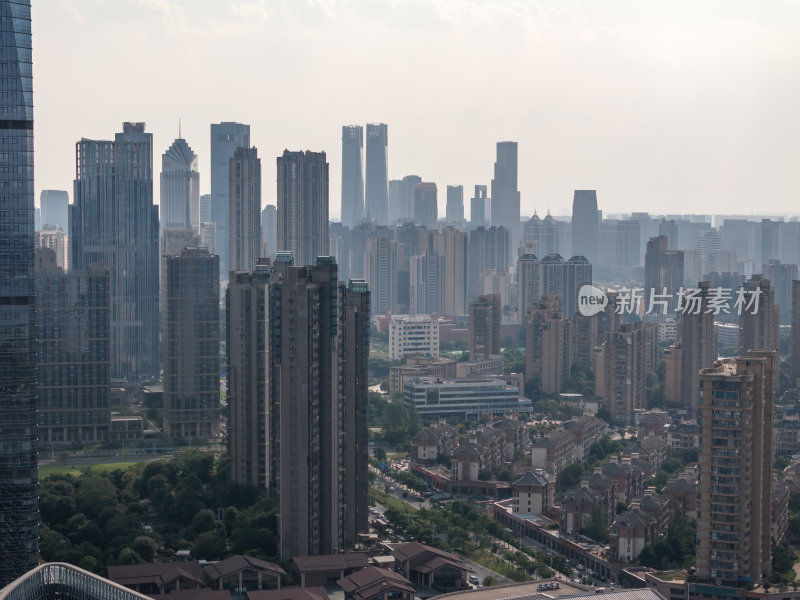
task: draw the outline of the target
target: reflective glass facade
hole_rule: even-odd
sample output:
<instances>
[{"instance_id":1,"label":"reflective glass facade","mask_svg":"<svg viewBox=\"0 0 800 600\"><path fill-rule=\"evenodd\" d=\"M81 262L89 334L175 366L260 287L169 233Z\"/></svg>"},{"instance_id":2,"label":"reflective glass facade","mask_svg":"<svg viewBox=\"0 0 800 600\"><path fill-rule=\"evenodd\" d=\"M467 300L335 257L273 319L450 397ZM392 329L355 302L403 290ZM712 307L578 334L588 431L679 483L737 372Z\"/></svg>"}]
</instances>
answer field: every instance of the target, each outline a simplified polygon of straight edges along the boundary
<instances>
[{"instance_id":1,"label":"reflective glass facade","mask_svg":"<svg viewBox=\"0 0 800 600\"><path fill-rule=\"evenodd\" d=\"M33 286L34 220L33 161L33 118L30 1L4 1L0 2L0 586L5 585L38 563L37 458L35 451L37 390L35 300Z\"/></svg>"}]
</instances>

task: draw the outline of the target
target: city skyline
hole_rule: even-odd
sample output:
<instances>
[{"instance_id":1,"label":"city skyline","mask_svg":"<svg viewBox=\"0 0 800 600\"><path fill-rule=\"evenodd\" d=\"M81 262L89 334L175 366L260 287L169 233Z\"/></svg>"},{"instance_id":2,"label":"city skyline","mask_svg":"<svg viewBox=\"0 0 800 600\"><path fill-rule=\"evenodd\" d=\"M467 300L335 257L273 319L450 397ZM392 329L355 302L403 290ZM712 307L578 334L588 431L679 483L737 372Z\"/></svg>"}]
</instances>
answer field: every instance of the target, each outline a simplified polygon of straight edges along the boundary
<instances>
[{"instance_id":1,"label":"city skyline","mask_svg":"<svg viewBox=\"0 0 800 600\"><path fill-rule=\"evenodd\" d=\"M702 203L728 213L788 212L797 204L791 200L792 167L800 157L798 146L775 143L777 130L786 140L796 139L800 121L792 108L800 102L800 85L783 75L795 68L799 41L792 34L799 18L788 2L733 7L716 3L659 7L637 2L606 11L578 1L551 7L480 2L467 5L427 2L394 3L393 8L331 2L323 9L304 4L275 7L260 3L228 5L147 1L127 4L53 2L34 3L38 44L36 54L38 147L36 197L42 189L71 189L71 146L82 137L97 138L123 120L146 121L159 151L176 137L180 118L183 136L199 156L202 193L208 193L210 182L209 123L234 120L252 125L252 142L266 161L262 197L271 203L275 157L286 147L327 151L331 164L331 215L340 215L341 125L385 122L392 128L389 179L413 172L440 186L490 184L496 141L513 140L519 143L519 184L523 214L568 214L573 189L598 189L606 212L635 211L643 204L651 212L686 212ZM86 102L60 93L70 82L61 62L104 68L103 82L86 82ZM127 38L140 28L151 31L152 43L128 58L113 52L101 57L92 50ZM270 93L244 74L253 70L272 73L294 93L268 96L273 107L266 111L263 96ZM421 84L464 91L450 102L439 103L437 94L418 95ZM477 82L512 81L493 84L497 93L476 103L470 91ZM126 84L134 79L160 85L161 93L149 96ZM290 65L278 60L272 45L285 47L297 58ZM332 81L327 73L346 63L350 74ZM329 82L326 110L312 110ZM120 60L126 69L104 69L105 60ZM241 89L241 100L228 101L229 89ZM215 48L234 46L233 56L223 56ZM514 67L499 66L512 55ZM479 34L486 43L470 43ZM74 32L66 41L64 26ZM171 65L181 59L180 72Z\"/></svg>"}]
</instances>

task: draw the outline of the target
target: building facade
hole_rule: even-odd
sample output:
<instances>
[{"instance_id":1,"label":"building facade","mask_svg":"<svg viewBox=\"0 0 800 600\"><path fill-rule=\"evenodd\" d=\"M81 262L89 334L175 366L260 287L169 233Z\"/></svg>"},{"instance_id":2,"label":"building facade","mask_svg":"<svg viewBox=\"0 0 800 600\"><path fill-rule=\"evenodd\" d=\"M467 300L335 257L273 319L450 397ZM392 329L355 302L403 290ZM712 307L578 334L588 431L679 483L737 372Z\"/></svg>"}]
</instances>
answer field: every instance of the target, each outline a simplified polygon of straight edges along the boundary
<instances>
[{"instance_id":1,"label":"building facade","mask_svg":"<svg viewBox=\"0 0 800 600\"><path fill-rule=\"evenodd\" d=\"M491 355L501 355L501 334L502 312L501 297L495 293L491 295L483 295L470 305L470 335L469 344L470 360L475 360L486 358Z\"/></svg>"},{"instance_id":2,"label":"building facade","mask_svg":"<svg viewBox=\"0 0 800 600\"><path fill-rule=\"evenodd\" d=\"M111 298L112 377L130 380L159 378L161 359L159 340L159 229L158 206L153 204L152 179L152 134L145 133L145 123L123 123L123 133L116 133L114 141L82 140L76 144L77 167L74 185L74 203L70 208L71 268L85 272L95 263L100 263L110 270Z\"/></svg>"},{"instance_id":3,"label":"building facade","mask_svg":"<svg viewBox=\"0 0 800 600\"><path fill-rule=\"evenodd\" d=\"M572 216L572 254L585 257L590 261L597 261L599 228L601 219L598 207L596 190L575 190L573 199Z\"/></svg>"},{"instance_id":4,"label":"building facade","mask_svg":"<svg viewBox=\"0 0 800 600\"><path fill-rule=\"evenodd\" d=\"M362 162L362 152L364 141L363 127L359 125L342 126L342 180L341 203L341 223L348 227L353 227L364 218L365 213L364 206L364 182Z\"/></svg>"},{"instance_id":5,"label":"building facade","mask_svg":"<svg viewBox=\"0 0 800 600\"><path fill-rule=\"evenodd\" d=\"M230 269L234 271L245 271L252 272L255 268L261 252L261 164L256 148L248 148L238 147L229 162L229 190L230 206L229 225L230 245L229 249Z\"/></svg>"},{"instance_id":6,"label":"building facade","mask_svg":"<svg viewBox=\"0 0 800 600\"><path fill-rule=\"evenodd\" d=\"M192 230L199 234L200 226L200 205L198 159L184 138L178 137L162 156L162 163L160 193L160 225L161 231L174 229L181 230Z\"/></svg>"},{"instance_id":7,"label":"building facade","mask_svg":"<svg viewBox=\"0 0 800 600\"><path fill-rule=\"evenodd\" d=\"M509 231L511 254L515 253L519 246L521 225L520 218L520 193L518 189L518 146L517 142L506 141L497 143L497 153L494 165L494 176L491 183L492 200L490 204L491 208L491 225L504 227ZM511 256L507 256L505 267L513 266L511 262Z\"/></svg>"},{"instance_id":8,"label":"building facade","mask_svg":"<svg viewBox=\"0 0 800 600\"><path fill-rule=\"evenodd\" d=\"M408 355L421 355L435 358L439 356L439 326L438 319L425 315L393 315L389 324L389 356L391 360L399 360Z\"/></svg>"},{"instance_id":9,"label":"building facade","mask_svg":"<svg viewBox=\"0 0 800 600\"><path fill-rule=\"evenodd\" d=\"M300 151L296 152L285 150L282 156L277 158L278 172L277 212L278 224L278 250L291 252L296 266L314 265L318 256L329 256L329 168L325 152Z\"/></svg>"},{"instance_id":10,"label":"building facade","mask_svg":"<svg viewBox=\"0 0 800 600\"><path fill-rule=\"evenodd\" d=\"M38 463L36 451L37 417L36 321L34 283L34 233L33 118L30 1L13 2L2 0L0 4L0 17L3 23L0 39L4 75L0 83L0 108L11 120L3 120L2 140L15 151L0 153L0 183L4 191L0 199L3 227L0 231L0 374L0 479L0 580L1 588L37 565L38 561Z\"/></svg>"}]
</instances>

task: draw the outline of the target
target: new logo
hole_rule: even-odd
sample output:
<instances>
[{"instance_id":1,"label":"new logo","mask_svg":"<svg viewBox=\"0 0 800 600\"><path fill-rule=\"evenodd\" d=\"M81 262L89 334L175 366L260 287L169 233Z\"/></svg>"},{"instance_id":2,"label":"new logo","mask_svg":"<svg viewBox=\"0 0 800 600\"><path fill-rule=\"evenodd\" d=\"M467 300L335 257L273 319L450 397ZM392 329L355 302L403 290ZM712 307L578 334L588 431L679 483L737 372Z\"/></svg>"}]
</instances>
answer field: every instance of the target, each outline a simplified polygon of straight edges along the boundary
<instances>
[{"instance_id":1,"label":"new logo","mask_svg":"<svg viewBox=\"0 0 800 600\"><path fill-rule=\"evenodd\" d=\"M578 295L578 309L581 315L588 317L602 312L608 304L608 298L604 291L592 285L583 285L580 289Z\"/></svg>"}]
</instances>

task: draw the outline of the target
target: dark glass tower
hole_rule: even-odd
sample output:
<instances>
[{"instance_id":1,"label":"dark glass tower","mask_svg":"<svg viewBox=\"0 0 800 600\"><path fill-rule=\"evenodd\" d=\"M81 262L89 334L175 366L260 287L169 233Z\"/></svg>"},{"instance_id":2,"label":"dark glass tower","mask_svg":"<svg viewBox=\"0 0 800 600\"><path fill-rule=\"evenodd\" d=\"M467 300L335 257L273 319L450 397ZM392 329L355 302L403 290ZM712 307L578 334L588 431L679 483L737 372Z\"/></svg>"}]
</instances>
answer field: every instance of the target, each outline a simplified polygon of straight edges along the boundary
<instances>
[{"instance_id":1,"label":"dark glass tower","mask_svg":"<svg viewBox=\"0 0 800 600\"><path fill-rule=\"evenodd\" d=\"M342 126L342 181L341 204L341 223L348 227L353 227L364 218L364 181L362 167L363 128L359 125Z\"/></svg>"},{"instance_id":2,"label":"dark glass tower","mask_svg":"<svg viewBox=\"0 0 800 600\"><path fill-rule=\"evenodd\" d=\"M38 564L38 510L37 503L38 469L35 445L37 434L37 388L34 274L34 205L31 29L29 0L12 1L0 0L0 59L3 76L0 80L0 130L0 213L3 226L0 230L0 588Z\"/></svg>"},{"instance_id":3,"label":"dark glass tower","mask_svg":"<svg viewBox=\"0 0 800 600\"><path fill-rule=\"evenodd\" d=\"M366 181L365 196L367 217L375 220L381 224L387 224L388 220L388 131L386 123L367 124L366 157Z\"/></svg>"}]
</instances>

